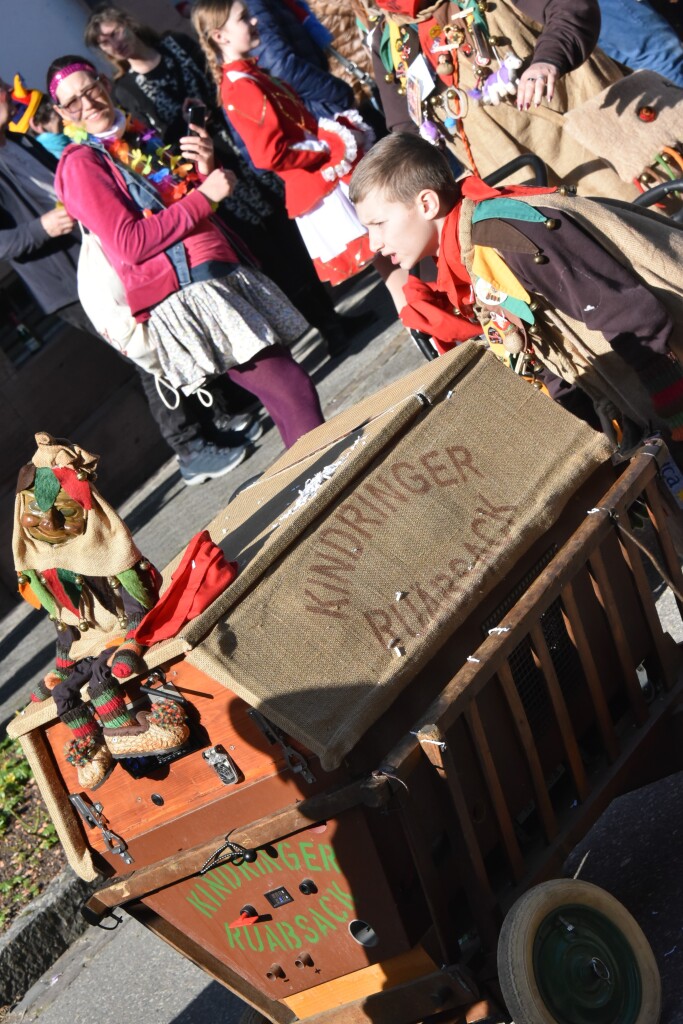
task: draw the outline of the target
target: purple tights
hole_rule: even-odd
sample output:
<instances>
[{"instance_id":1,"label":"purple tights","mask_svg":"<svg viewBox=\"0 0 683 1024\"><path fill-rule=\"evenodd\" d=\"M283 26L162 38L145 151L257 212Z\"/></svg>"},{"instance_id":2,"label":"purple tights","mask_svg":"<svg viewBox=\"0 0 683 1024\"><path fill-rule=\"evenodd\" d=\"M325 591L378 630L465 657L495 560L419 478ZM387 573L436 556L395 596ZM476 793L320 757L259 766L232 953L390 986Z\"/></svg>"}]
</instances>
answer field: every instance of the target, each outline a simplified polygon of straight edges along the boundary
<instances>
[{"instance_id":1,"label":"purple tights","mask_svg":"<svg viewBox=\"0 0 683 1024\"><path fill-rule=\"evenodd\" d=\"M286 448L291 447L299 437L325 421L316 389L309 375L294 359L288 349L280 345L273 345L261 351L251 361L231 367L227 372L230 379L257 397L273 420L279 431Z\"/></svg>"}]
</instances>

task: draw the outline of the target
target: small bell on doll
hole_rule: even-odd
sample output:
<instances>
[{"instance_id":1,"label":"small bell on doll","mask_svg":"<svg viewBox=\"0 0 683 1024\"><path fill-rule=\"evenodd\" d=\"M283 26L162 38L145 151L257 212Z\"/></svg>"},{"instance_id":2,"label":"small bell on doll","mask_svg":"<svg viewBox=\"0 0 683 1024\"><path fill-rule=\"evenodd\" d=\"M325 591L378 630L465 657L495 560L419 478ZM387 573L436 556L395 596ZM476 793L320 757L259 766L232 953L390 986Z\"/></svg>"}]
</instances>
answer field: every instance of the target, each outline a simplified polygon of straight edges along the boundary
<instances>
[{"instance_id":1,"label":"small bell on doll","mask_svg":"<svg viewBox=\"0 0 683 1024\"><path fill-rule=\"evenodd\" d=\"M145 672L144 647L133 636L145 613L157 602L159 575L141 555L124 523L93 486L98 457L67 441L38 432L34 457L19 473L14 521L13 550L20 593L28 602L47 611L57 630L55 667L35 688L31 698L38 702L54 696L58 716L74 735L65 748L66 759L77 768L79 784L93 790L107 779L116 759L178 750L190 735L181 710L158 705L135 714L129 710L118 681ZM88 683L89 702L82 699L81 688Z\"/></svg>"},{"instance_id":2,"label":"small bell on doll","mask_svg":"<svg viewBox=\"0 0 683 1024\"><path fill-rule=\"evenodd\" d=\"M446 78L453 75L455 70L453 59L450 54L446 53L439 54L435 70L437 75L441 77Z\"/></svg>"}]
</instances>

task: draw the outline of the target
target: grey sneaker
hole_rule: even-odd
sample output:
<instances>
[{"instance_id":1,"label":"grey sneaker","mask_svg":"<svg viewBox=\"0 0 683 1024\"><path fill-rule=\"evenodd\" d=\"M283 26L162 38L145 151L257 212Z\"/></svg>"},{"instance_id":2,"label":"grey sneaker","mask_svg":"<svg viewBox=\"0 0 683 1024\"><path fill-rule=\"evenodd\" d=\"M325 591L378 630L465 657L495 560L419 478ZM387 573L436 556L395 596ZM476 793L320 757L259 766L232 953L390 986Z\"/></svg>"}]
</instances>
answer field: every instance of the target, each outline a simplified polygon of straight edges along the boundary
<instances>
[{"instance_id":1,"label":"grey sneaker","mask_svg":"<svg viewBox=\"0 0 683 1024\"><path fill-rule=\"evenodd\" d=\"M262 436L264 428L259 418L253 413L245 413L231 416L227 413L215 418L212 424L212 440L222 446L228 444L253 443Z\"/></svg>"},{"instance_id":2,"label":"grey sneaker","mask_svg":"<svg viewBox=\"0 0 683 1024\"><path fill-rule=\"evenodd\" d=\"M218 448L212 444L205 444L198 450L190 453L179 458L180 475L186 485L191 486L203 483L208 480L221 477L228 473L243 461L247 453L247 446L243 444L236 447L226 448Z\"/></svg>"}]
</instances>

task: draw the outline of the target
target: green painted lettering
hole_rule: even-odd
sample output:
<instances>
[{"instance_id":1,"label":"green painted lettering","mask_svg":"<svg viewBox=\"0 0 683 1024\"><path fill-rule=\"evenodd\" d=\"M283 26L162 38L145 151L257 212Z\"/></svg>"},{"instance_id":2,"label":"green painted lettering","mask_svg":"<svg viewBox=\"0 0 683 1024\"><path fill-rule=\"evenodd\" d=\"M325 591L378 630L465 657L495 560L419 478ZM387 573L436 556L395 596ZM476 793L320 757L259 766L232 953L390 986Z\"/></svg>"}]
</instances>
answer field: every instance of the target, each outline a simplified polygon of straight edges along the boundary
<instances>
[{"instance_id":1,"label":"green painted lettering","mask_svg":"<svg viewBox=\"0 0 683 1024\"><path fill-rule=\"evenodd\" d=\"M330 899L330 895L322 895L319 901L320 905L330 917L337 921L341 921L342 922L348 919L348 915L345 911L342 916L337 915L331 910L329 908L326 901Z\"/></svg>"},{"instance_id":2,"label":"green painted lettering","mask_svg":"<svg viewBox=\"0 0 683 1024\"><path fill-rule=\"evenodd\" d=\"M226 895L231 894L231 888L226 885L225 881L211 873L204 876L205 883L212 892L217 894L221 902L224 902Z\"/></svg>"},{"instance_id":3,"label":"green painted lettering","mask_svg":"<svg viewBox=\"0 0 683 1024\"><path fill-rule=\"evenodd\" d=\"M316 923L322 936L323 936L330 930L336 930L336 925L321 913L313 908L310 908L309 912L312 918Z\"/></svg>"},{"instance_id":4,"label":"green painted lettering","mask_svg":"<svg viewBox=\"0 0 683 1024\"><path fill-rule=\"evenodd\" d=\"M337 882L333 882L330 886L327 891L331 893L342 905L352 910L354 909L354 901L352 895L342 890Z\"/></svg>"},{"instance_id":5,"label":"green painted lettering","mask_svg":"<svg viewBox=\"0 0 683 1024\"><path fill-rule=\"evenodd\" d=\"M278 922L278 927L283 937L290 949L298 949L301 947L302 943L292 926L286 922Z\"/></svg>"},{"instance_id":6,"label":"green painted lettering","mask_svg":"<svg viewBox=\"0 0 683 1024\"><path fill-rule=\"evenodd\" d=\"M231 929L230 925L226 923L224 926L230 947L232 949L238 948L244 952L244 948L242 944L241 929Z\"/></svg>"},{"instance_id":7,"label":"green painted lettering","mask_svg":"<svg viewBox=\"0 0 683 1024\"><path fill-rule=\"evenodd\" d=\"M299 843L299 848L303 862L308 869L312 871L318 871L322 868L316 863L317 858L313 842L308 841Z\"/></svg>"},{"instance_id":8,"label":"green painted lettering","mask_svg":"<svg viewBox=\"0 0 683 1024\"><path fill-rule=\"evenodd\" d=\"M225 864L213 870L229 882L233 889L239 889L242 884L242 879L233 866L228 864Z\"/></svg>"},{"instance_id":9,"label":"green painted lettering","mask_svg":"<svg viewBox=\"0 0 683 1024\"><path fill-rule=\"evenodd\" d=\"M187 901L196 909L206 917L210 918L214 917L215 909L201 899L193 890L186 897Z\"/></svg>"},{"instance_id":10,"label":"green painted lettering","mask_svg":"<svg viewBox=\"0 0 683 1024\"><path fill-rule=\"evenodd\" d=\"M242 930L249 946L254 952L262 952L264 949L264 943L257 925L252 925L250 926L245 926Z\"/></svg>"},{"instance_id":11,"label":"green painted lettering","mask_svg":"<svg viewBox=\"0 0 683 1024\"><path fill-rule=\"evenodd\" d=\"M278 844L277 848L282 859L284 866L292 870L301 870L301 865L299 859L294 852L292 852L289 842L284 841Z\"/></svg>"},{"instance_id":12,"label":"green painted lettering","mask_svg":"<svg viewBox=\"0 0 683 1024\"><path fill-rule=\"evenodd\" d=\"M325 870L333 870L338 873L342 873L336 859L336 855L333 849L330 845L320 844L318 848L322 859Z\"/></svg>"},{"instance_id":13,"label":"green painted lettering","mask_svg":"<svg viewBox=\"0 0 683 1024\"><path fill-rule=\"evenodd\" d=\"M260 879L264 873L263 868L259 865L258 862L251 863L245 862L237 866L237 869L244 878L248 879L253 878Z\"/></svg>"},{"instance_id":14,"label":"green painted lettering","mask_svg":"<svg viewBox=\"0 0 683 1024\"><path fill-rule=\"evenodd\" d=\"M261 858L262 862L262 865L266 874L271 874L274 872L281 872L283 868L279 858L273 857L266 854Z\"/></svg>"},{"instance_id":15,"label":"green painted lettering","mask_svg":"<svg viewBox=\"0 0 683 1024\"><path fill-rule=\"evenodd\" d=\"M318 934L309 925L307 918L303 915L297 915L294 920L295 925L302 931L304 939L307 943L317 943L319 939Z\"/></svg>"},{"instance_id":16,"label":"green painted lettering","mask_svg":"<svg viewBox=\"0 0 683 1024\"><path fill-rule=\"evenodd\" d=\"M274 930L270 925L265 925L266 938L268 943L269 950L272 952L276 952L280 950L286 951L286 947L277 935Z\"/></svg>"},{"instance_id":17,"label":"green painted lettering","mask_svg":"<svg viewBox=\"0 0 683 1024\"><path fill-rule=\"evenodd\" d=\"M218 908L221 906L221 902L211 893L198 884L195 887L195 891L199 891L205 899L209 900L212 903Z\"/></svg>"}]
</instances>

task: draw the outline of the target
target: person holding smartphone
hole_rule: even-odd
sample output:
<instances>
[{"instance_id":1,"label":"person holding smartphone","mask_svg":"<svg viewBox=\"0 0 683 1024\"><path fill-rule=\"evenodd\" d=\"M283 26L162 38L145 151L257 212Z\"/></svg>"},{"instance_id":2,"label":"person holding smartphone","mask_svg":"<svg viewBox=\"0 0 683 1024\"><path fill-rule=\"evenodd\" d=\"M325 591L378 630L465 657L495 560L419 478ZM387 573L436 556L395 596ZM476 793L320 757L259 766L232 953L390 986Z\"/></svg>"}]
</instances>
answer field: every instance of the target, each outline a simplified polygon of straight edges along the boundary
<instances>
[{"instance_id":1,"label":"person holding smartphone","mask_svg":"<svg viewBox=\"0 0 683 1024\"><path fill-rule=\"evenodd\" d=\"M354 333L366 325L374 315L339 315L317 276L307 250L295 225L289 220L285 207L283 186L277 174L258 172L239 151L226 127L202 50L192 38L179 33L159 34L135 21L126 11L105 2L94 9L86 26L85 43L108 58L114 69L112 96L117 105L157 128L165 144L175 144L187 132L186 106L203 104L206 110L206 127L214 142L217 163L235 173L237 181L232 192L219 206L219 216L245 243L267 275L275 282L323 337L328 353L333 357L341 353Z\"/></svg>"},{"instance_id":2,"label":"person holding smartphone","mask_svg":"<svg viewBox=\"0 0 683 1024\"><path fill-rule=\"evenodd\" d=\"M147 325L147 337L155 349L164 378L179 390L202 378L223 373L259 399L279 430L286 448L324 420L317 392L308 374L293 358L287 346L308 328L305 320L264 273L242 264L227 234L212 219L213 208L235 188L235 173L215 167L212 141L206 129L192 124L193 134L180 139L180 161L142 122L132 121L112 103L107 82L85 58L69 54L52 62L46 82L57 111L72 124L77 142L64 151L55 178L56 191L67 212L98 237L105 255L121 281L132 316ZM137 204L120 166L157 193L150 208ZM185 282L166 252L181 242L189 282ZM236 447L235 461L247 453Z\"/></svg>"}]
</instances>

